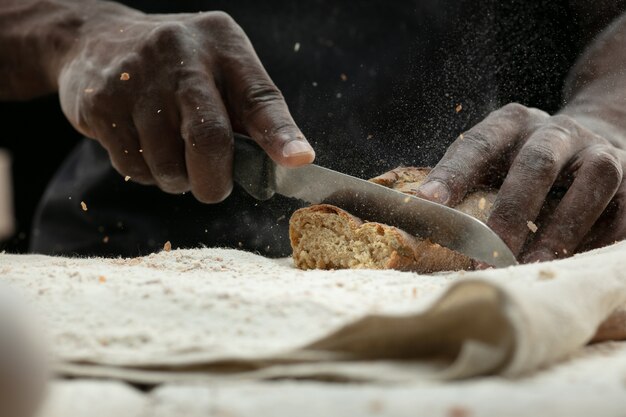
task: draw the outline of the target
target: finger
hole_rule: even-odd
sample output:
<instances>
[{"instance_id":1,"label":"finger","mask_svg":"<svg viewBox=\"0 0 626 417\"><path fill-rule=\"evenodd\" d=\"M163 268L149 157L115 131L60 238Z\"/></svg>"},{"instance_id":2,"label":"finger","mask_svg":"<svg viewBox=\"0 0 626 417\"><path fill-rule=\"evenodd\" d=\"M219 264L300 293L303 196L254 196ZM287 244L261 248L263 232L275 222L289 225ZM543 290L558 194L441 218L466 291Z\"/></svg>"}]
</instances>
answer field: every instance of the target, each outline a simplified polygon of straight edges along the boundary
<instances>
[{"instance_id":1,"label":"finger","mask_svg":"<svg viewBox=\"0 0 626 417\"><path fill-rule=\"evenodd\" d=\"M584 239L583 243L576 248L576 252L582 252L610 245L622 240L626 239L626 181L623 180L618 190L604 212L588 234Z\"/></svg>"},{"instance_id":2,"label":"finger","mask_svg":"<svg viewBox=\"0 0 626 417\"><path fill-rule=\"evenodd\" d=\"M530 230L528 226L529 222L535 222L554 183L564 167L578 150L581 142L580 138L572 135L567 130L555 127L550 125L537 130L528 140L516 156L508 173L499 191L487 223L503 240L511 249L515 255L519 254Z\"/></svg>"},{"instance_id":3,"label":"finger","mask_svg":"<svg viewBox=\"0 0 626 417\"><path fill-rule=\"evenodd\" d=\"M524 258L524 262L544 261L571 255L604 211L622 182L622 167L617 157L611 153L610 149L602 146L595 146L586 149L578 157L582 158L582 163L571 186L555 210L549 222L533 242Z\"/></svg>"},{"instance_id":4,"label":"finger","mask_svg":"<svg viewBox=\"0 0 626 417\"><path fill-rule=\"evenodd\" d=\"M298 166L312 162L315 157L315 152L293 120L282 94L272 81L261 63L248 39L242 31L236 30L238 37L237 49L222 57L219 62L220 70L225 86L225 94L230 112L246 131L268 154L276 162L285 166Z\"/></svg>"},{"instance_id":5,"label":"finger","mask_svg":"<svg viewBox=\"0 0 626 417\"><path fill-rule=\"evenodd\" d=\"M177 100L181 117L181 132L185 146L185 158L189 181L193 195L200 201L206 203L216 203L224 200L231 193L233 186L232 174L233 166L233 135L227 112L221 98L218 90L212 80L203 77L181 81L177 95Z\"/></svg>"},{"instance_id":6,"label":"finger","mask_svg":"<svg viewBox=\"0 0 626 417\"><path fill-rule=\"evenodd\" d=\"M185 163L184 144L180 134L178 116L176 107L171 104L167 105L167 100L155 101L139 100L133 114L135 124L138 132L140 148L139 153L143 158L159 188L168 193L177 194L190 190Z\"/></svg>"},{"instance_id":7,"label":"finger","mask_svg":"<svg viewBox=\"0 0 626 417\"><path fill-rule=\"evenodd\" d=\"M526 134L526 127L540 119L549 117L544 113L535 109L530 109L518 104L509 104L493 112L482 121L457 139L449 148L441 160L428 176L426 181L418 190L418 195L433 201L451 206L458 204L465 196L470 189L498 170L504 171L506 167L506 162L517 149L519 144Z\"/></svg>"},{"instance_id":8,"label":"finger","mask_svg":"<svg viewBox=\"0 0 626 417\"><path fill-rule=\"evenodd\" d=\"M127 177L140 184L149 185L155 184L155 181L139 150L141 149L139 143L137 132L133 122L130 118L122 120L113 119L112 123L108 121L99 125L97 129L96 138L108 152L112 165L122 176Z\"/></svg>"}]
</instances>

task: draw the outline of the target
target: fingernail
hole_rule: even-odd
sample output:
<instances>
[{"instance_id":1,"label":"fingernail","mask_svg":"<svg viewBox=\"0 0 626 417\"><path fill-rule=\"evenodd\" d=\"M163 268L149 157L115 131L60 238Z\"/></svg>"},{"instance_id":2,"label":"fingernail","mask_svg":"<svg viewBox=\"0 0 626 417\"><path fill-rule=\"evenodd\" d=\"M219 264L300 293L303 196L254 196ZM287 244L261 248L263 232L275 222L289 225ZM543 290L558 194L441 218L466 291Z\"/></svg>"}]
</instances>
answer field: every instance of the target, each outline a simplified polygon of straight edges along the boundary
<instances>
[{"instance_id":1,"label":"fingernail","mask_svg":"<svg viewBox=\"0 0 626 417\"><path fill-rule=\"evenodd\" d=\"M314 150L307 142L298 140L292 140L286 144L283 148L283 156L286 157L302 156L304 154L314 154Z\"/></svg>"},{"instance_id":2,"label":"fingernail","mask_svg":"<svg viewBox=\"0 0 626 417\"><path fill-rule=\"evenodd\" d=\"M450 191L447 185L441 182L437 181L430 181L423 184L417 189L417 193L427 199L438 203L443 204L447 203L450 198Z\"/></svg>"}]
</instances>

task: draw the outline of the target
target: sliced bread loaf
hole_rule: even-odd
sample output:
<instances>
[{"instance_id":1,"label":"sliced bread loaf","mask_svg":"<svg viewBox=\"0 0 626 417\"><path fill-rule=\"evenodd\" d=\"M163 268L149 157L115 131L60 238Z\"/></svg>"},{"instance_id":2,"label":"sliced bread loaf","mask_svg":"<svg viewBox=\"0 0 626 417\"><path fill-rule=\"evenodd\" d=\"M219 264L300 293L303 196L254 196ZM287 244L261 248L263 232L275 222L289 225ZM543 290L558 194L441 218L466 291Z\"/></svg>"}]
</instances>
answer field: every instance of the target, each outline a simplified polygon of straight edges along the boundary
<instances>
[{"instance_id":1,"label":"sliced bread loaf","mask_svg":"<svg viewBox=\"0 0 626 417\"><path fill-rule=\"evenodd\" d=\"M295 265L301 269L334 269L359 268L407 270L422 273L467 269L472 269L473 261L466 256L421 238L413 236L395 227L373 222L366 222L337 207L329 205L315 205L295 211L290 220L290 236ZM369 181L412 195L426 177L429 169L409 167L400 167ZM471 194L456 208L483 221L487 218L495 198L495 192L478 191Z\"/></svg>"}]
</instances>

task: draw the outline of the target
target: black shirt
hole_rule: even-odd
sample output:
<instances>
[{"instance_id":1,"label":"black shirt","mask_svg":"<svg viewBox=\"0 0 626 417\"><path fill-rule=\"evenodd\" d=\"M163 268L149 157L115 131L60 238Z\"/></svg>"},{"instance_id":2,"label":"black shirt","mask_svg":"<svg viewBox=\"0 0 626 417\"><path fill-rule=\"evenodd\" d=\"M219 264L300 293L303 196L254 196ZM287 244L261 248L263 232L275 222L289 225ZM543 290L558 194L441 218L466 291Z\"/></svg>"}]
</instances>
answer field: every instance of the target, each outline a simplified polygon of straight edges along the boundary
<instances>
[{"instance_id":1,"label":"black shirt","mask_svg":"<svg viewBox=\"0 0 626 417\"><path fill-rule=\"evenodd\" d=\"M225 10L245 29L270 75L283 93L295 119L316 150L318 164L364 178L374 176L399 165L434 165L457 135L506 103L517 102L554 113L562 105L561 94L564 78L584 45L568 1L477 1L468 0L386 1L364 0L345 2L318 0L306 2L229 0L172 2L128 1L127 5L155 12ZM200 245L240 247L271 255L284 255L289 252L286 225L295 203L278 198L262 204L244 195L238 188L223 204L208 206L196 202L190 195L169 196L153 188L125 183L109 165L106 153L93 141L81 144L55 178L43 200L33 236L33 249L37 252L136 255L154 250L170 239L174 246L191 247ZM80 200L89 204L89 212L81 211Z\"/></svg>"}]
</instances>

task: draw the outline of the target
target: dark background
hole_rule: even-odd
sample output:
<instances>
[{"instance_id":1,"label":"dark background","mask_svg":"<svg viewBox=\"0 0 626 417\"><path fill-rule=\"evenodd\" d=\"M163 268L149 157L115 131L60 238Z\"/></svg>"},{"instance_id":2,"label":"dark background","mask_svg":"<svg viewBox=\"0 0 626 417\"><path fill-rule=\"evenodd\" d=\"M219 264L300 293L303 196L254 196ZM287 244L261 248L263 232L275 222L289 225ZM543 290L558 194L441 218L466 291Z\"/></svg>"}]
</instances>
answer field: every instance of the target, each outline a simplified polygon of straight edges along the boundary
<instances>
[{"instance_id":1,"label":"dark background","mask_svg":"<svg viewBox=\"0 0 626 417\"><path fill-rule=\"evenodd\" d=\"M623 7L580 1L583 14L573 11L569 1L428 1L414 2L422 9L406 14L393 2L367 1L346 3L317 0L309 2L279 1L156 1L128 0L123 3L146 11L161 12L225 10L239 22L250 37L267 69L283 91L294 116L318 152L318 163L363 177L381 173L399 164L434 165L454 137L484 117L488 112L513 101L555 112L562 104L560 93L566 73L585 44L596 31L605 26ZM14 237L0 244L0 250L23 252L27 250L32 217L46 184L68 153L81 139L61 114L56 95L24 103L0 103L0 122L4 128L0 145L12 152L17 231ZM329 135L361 151L358 158L337 158L336 152L352 152L350 148L338 148L331 142L317 139ZM381 149L388 153L395 149L397 154L372 165L373 158L380 158ZM359 158L369 163L369 171L365 171L353 162ZM464 111L456 116L453 110L456 102L464 102ZM302 52L292 53L295 40L302 43ZM338 75L345 72L350 82L343 82ZM320 87L313 88L311 81L320 81ZM343 100L335 99L337 92L343 93ZM374 140L364 141L372 133Z\"/></svg>"},{"instance_id":2,"label":"dark background","mask_svg":"<svg viewBox=\"0 0 626 417\"><path fill-rule=\"evenodd\" d=\"M49 96L25 103L0 103L0 122L4 128L0 136L0 147L8 149L12 155L15 211L17 223L17 230L14 236L5 242L0 242L0 250L6 250L10 252L26 252L32 220L37 204L48 182L64 158L82 137L69 124L61 112L57 96Z\"/></svg>"}]
</instances>

